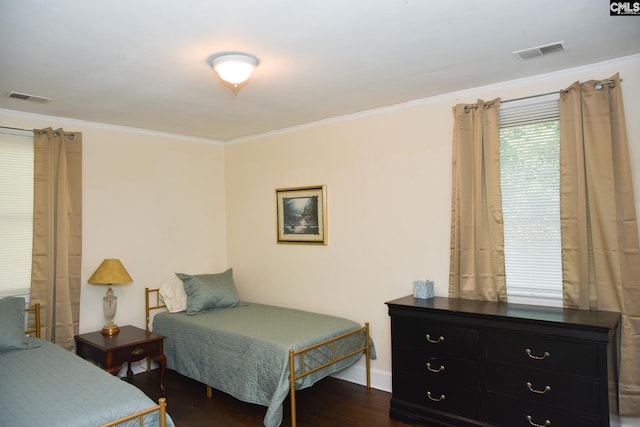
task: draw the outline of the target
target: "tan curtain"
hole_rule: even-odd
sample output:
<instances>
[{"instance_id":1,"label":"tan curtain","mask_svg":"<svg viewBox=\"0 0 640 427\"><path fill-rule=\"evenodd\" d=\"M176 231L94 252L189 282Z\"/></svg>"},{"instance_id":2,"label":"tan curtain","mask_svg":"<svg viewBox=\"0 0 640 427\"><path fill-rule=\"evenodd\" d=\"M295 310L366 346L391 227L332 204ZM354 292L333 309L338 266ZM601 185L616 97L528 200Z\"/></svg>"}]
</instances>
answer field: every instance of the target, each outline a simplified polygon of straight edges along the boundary
<instances>
[{"instance_id":1,"label":"tan curtain","mask_svg":"<svg viewBox=\"0 0 640 427\"><path fill-rule=\"evenodd\" d=\"M82 220L82 133L65 133L62 129L54 130L48 128L34 131L34 198L33 255L31 297L32 303L41 303L42 337L58 344L70 350L74 349L74 334L78 334L81 268Z\"/></svg>"},{"instance_id":2,"label":"tan curtain","mask_svg":"<svg viewBox=\"0 0 640 427\"><path fill-rule=\"evenodd\" d=\"M617 74L609 80L614 83L601 85L596 81L575 83L560 96L559 106L561 139L561 212L564 304L568 307L622 312L621 351L619 373L619 391L620 415L640 416L640 298L640 257L639 240L620 80Z\"/></svg>"},{"instance_id":3,"label":"tan curtain","mask_svg":"<svg viewBox=\"0 0 640 427\"><path fill-rule=\"evenodd\" d=\"M484 103L481 99L474 105L456 105L453 110L454 114L454 134L453 147L450 267L449 296L458 298L497 301L507 301L504 259L504 242L500 180L499 109L500 99Z\"/></svg>"}]
</instances>

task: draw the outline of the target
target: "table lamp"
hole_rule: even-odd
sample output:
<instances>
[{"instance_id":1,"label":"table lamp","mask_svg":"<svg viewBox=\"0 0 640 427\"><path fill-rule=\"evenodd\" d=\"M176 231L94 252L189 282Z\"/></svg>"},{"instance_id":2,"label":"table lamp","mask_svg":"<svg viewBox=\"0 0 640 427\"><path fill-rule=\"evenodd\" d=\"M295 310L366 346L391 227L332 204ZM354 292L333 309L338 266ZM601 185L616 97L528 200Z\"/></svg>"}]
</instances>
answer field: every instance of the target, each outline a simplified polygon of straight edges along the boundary
<instances>
[{"instance_id":1,"label":"table lamp","mask_svg":"<svg viewBox=\"0 0 640 427\"><path fill-rule=\"evenodd\" d=\"M108 287L105 297L103 299L103 309L105 320L105 324L101 332L104 335L112 336L119 334L119 328L114 322L117 306L117 298L112 289L112 284L123 284L132 282L132 279L127 271L119 259L105 259L99 266L88 280L88 283L95 284L106 284Z\"/></svg>"}]
</instances>

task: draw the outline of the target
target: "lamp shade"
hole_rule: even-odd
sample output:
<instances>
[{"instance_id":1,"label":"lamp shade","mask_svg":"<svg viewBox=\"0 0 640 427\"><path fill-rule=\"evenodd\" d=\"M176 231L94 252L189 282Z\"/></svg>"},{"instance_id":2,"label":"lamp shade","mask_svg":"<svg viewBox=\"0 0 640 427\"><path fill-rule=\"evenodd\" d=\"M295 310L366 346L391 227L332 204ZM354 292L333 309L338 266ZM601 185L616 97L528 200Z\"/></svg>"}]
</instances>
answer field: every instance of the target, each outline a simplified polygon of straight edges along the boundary
<instances>
[{"instance_id":1,"label":"lamp shade","mask_svg":"<svg viewBox=\"0 0 640 427\"><path fill-rule=\"evenodd\" d=\"M88 281L88 283L97 284L122 284L129 283L133 281L131 277L119 259L104 259L103 261L91 276Z\"/></svg>"},{"instance_id":2,"label":"lamp shade","mask_svg":"<svg viewBox=\"0 0 640 427\"><path fill-rule=\"evenodd\" d=\"M238 53L230 53L226 54L222 54L211 57L210 62L211 66L221 79L234 87L238 87L241 84L249 79L259 62L257 58L250 55Z\"/></svg>"}]
</instances>

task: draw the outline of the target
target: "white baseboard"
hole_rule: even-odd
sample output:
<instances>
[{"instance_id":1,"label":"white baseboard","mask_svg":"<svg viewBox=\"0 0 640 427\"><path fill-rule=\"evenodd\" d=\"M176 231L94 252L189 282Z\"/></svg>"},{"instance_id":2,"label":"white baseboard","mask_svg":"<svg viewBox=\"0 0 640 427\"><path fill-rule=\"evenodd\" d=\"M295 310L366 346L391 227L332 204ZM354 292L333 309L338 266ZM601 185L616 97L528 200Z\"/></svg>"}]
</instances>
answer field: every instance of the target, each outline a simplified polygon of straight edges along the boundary
<instances>
[{"instance_id":1,"label":"white baseboard","mask_svg":"<svg viewBox=\"0 0 640 427\"><path fill-rule=\"evenodd\" d=\"M610 419L610 423L611 427L640 427L640 417L621 417L617 415L611 415Z\"/></svg>"},{"instance_id":2,"label":"white baseboard","mask_svg":"<svg viewBox=\"0 0 640 427\"><path fill-rule=\"evenodd\" d=\"M366 386L366 367L358 364L332 374L331 376L340 379L361 385ZM386 392L391 392L392 388L391 373L377 370L371 369L370 373L371 387Z\"/></svg>"},{"instance_id":3,"label":"white baseboard","mask_svg":"<svg viewBox=\"0 0 640 427\"><path fill-rule=\"evenodd\" d=\"M134 375L144 372L146 372L147 368L147 363L146 359L142 359L142 360L135 362L131 364L131 369ZM125 363L120 370L118 374L119 377L126 377L127 373L127 364ZM159 368L159 365L155 361L151 360L151 364L150 368L153 370Z\"/></svg>"}]
</instances>

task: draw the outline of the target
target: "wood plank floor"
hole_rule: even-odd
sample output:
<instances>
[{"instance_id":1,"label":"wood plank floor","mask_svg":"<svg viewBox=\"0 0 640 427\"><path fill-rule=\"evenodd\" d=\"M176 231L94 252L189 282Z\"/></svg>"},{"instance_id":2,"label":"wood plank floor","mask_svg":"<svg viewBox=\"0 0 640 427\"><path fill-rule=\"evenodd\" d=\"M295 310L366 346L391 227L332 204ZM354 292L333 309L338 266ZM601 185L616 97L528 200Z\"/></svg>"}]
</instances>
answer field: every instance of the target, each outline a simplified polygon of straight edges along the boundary
<instances>
[{"instance_id":1,"label":"wood plank floor","mask_svg":"<svg viewBox=\"0 0 640 427\"><path fill-rule=\"evenodd\" d=\"M411 425L398 421L392 420L388 417L390 393L364 387L356 384L329 377L320 381L311 388L296 392L297 408L297 426L302 427L314 426L323 427L407 427ZM242 402L215 389L212 400L206 397L206 386L167 369L165 384L167 391L167 409L177 427L205 426L228 427L263 426L262 421L266 411L266 407ZM160 397L158 370L147 373L136 374L131 382L140 388L155 401ZM285 402L282 427L291 427L289 397ZM411 424L416 427L430 427L425 424Z\"/></svg>"}]
</instances>

